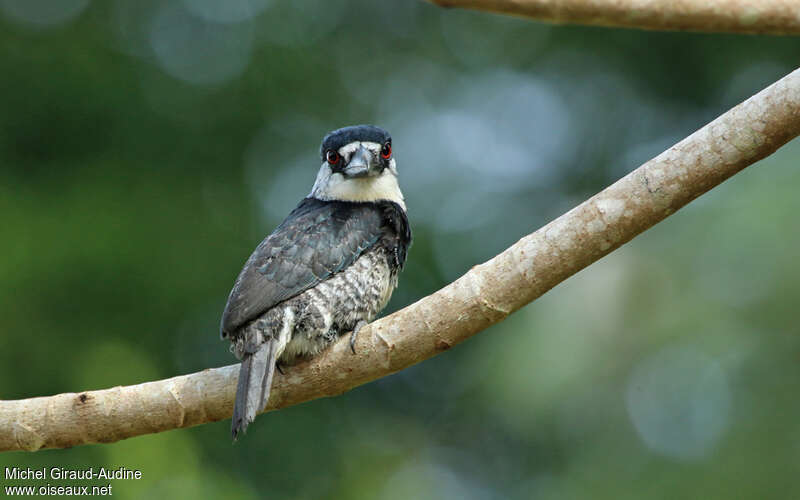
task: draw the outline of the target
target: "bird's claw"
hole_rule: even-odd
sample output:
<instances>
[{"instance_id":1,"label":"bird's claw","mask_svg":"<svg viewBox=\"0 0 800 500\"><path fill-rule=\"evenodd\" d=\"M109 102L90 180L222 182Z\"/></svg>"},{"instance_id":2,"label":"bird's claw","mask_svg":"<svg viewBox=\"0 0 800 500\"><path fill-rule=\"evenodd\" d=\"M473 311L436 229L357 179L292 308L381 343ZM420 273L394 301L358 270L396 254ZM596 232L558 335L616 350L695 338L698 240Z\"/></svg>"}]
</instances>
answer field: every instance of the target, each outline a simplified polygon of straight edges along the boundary
<instances>
[{"instance_id":1,"label":"bird's claw","mask_svg":"<svg viewBox=\"0 0 800 500\"><path fill-rule=\"evenodd\" d=\"M368 323L366 321L360 320L356 325L352 331L349 343L352 353L356 354L355 348L355 344L359 330Z\"/></svg>"}]
</instances>

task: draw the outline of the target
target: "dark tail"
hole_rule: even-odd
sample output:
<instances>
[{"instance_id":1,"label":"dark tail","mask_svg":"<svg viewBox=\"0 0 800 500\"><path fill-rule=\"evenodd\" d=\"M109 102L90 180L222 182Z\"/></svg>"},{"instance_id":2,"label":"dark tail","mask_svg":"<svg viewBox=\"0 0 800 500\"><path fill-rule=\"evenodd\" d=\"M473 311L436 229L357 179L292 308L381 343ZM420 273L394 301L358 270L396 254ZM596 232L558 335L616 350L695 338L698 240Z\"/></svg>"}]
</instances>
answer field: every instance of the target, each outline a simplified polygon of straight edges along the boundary
<instances>
[{"instance_id":1,"label":"dark tail","mask_svg":"<svg viewBox=\"0 0 800 500\"><path fill-rule=\"evenodd\" d=\"M277 341L269 340L259 346L254 353L246 353L242 359L232 420L231 432L234 442L241 432L245 432L249 424L254 421L256 414L263 410L268 402L276 360Z\"/></svg>"}]
</instances>

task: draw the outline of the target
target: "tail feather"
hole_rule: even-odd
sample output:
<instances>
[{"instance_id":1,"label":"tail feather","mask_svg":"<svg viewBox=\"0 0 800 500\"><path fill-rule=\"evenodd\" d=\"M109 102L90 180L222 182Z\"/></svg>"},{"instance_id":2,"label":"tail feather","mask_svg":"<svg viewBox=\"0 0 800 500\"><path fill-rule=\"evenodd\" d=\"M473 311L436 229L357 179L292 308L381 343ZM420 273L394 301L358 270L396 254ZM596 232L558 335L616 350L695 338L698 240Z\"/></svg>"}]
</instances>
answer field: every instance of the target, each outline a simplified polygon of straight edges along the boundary
<instances>
[{"instance_id":1,"label":"tail feather","mask_svg":"<svg viewBox=\"0 0 800 500\"><path fill-rule=\"evenodd\" d=\"M245 432L249 424L254 421L256 414L264 409L268 401L275 367L277 351L277 342L270 340L260 345L255 352L244 354L241 364L233 413L231 431L234 442L241 432Z\"/></svg>"}]
</instances>

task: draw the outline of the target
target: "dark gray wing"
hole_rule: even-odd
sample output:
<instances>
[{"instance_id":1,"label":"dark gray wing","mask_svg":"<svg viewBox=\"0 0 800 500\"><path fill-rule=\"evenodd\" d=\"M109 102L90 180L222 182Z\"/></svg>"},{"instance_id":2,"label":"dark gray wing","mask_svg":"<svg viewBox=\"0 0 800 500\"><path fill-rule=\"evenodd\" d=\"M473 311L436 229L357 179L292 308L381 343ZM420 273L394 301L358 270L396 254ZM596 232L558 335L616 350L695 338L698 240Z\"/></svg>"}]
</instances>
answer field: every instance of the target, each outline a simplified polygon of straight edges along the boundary
<instances>
[{"instance_id":1,"label":"dark gray wing","mask_svg":"<svg viewBox=\"0 0 800 500\"><path fill-rule=\"evenodd\" d=\"M373 205L364 203L326 202L307 197L300 204L275 231L259 244L244 266L230 294L221 320L221 337L230 337L238 328L278 304L312 287L350 265L366 250L378 242L382 234L383 218L381 210Z\"/></svg>"}]
</instances>

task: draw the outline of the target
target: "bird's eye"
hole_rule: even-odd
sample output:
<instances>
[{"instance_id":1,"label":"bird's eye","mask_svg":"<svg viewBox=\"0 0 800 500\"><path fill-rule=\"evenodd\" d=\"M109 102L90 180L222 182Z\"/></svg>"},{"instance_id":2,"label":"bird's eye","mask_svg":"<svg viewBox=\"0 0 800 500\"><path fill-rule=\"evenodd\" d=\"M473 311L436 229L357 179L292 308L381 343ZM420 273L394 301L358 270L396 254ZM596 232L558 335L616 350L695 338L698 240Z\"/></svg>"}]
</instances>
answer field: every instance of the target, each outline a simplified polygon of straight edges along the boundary
<instances>
[{"instance_id":1,"label":"bird's eye","mask_svg":"<svg viewBox=\"0 0 800 500\"><path fill-rule=\"evenodd\" d=\"M386 159L390 158L392 153L391 144L387 142L383 146L381 150L381 154L382 158Z\"/></svg>"},{"instance_id":2,"label":"bird's eye","mask_svg":"<svg viewBox=\"0 0 800 500\"><path fill-rule=\"evenodd\" d=\"M339 154L335 151L331 150L328 150L326 154L326 159L329 164L334 165L338 163L340 159L340 158Z\"/></svg>"}]
</instances>

